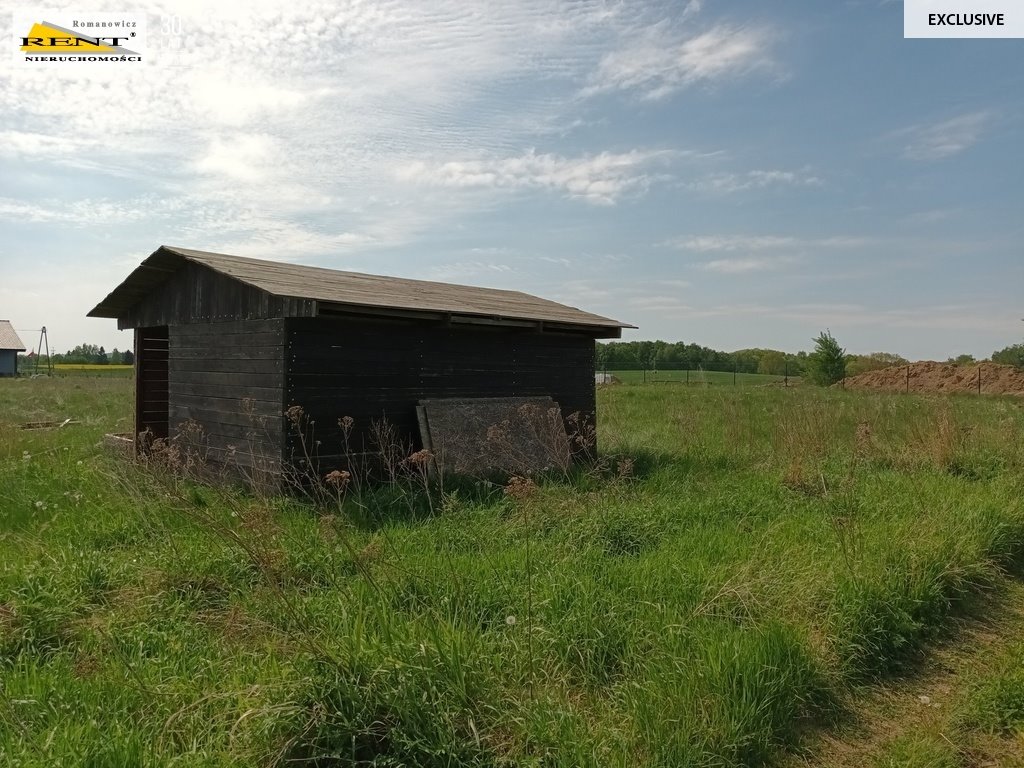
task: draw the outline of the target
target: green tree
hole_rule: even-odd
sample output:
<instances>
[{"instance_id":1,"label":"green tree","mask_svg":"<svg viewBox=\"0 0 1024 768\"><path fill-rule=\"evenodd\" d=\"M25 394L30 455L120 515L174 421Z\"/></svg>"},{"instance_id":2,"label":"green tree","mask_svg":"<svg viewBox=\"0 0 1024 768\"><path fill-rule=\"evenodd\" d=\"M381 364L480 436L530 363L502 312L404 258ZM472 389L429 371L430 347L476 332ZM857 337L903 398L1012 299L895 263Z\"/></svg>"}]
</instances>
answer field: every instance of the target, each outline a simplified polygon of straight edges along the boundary
<instances>
[{"instance_id":1,"label":"green tree","mask_svg":"<svg viewBox=\"0 0 1024 768\"><path fill-rule=\"evenodd\" d=\"M907 365L908 361L898 354L882 352L877 352L866 355L847 355L846 375L853 376L869 371L878 370L889 367Z\"/></svg>"},{"instance_id":2,"label":"green tree","mask_svg":"<svg viewBox=\"0 0 1024 768\"><path fill-rule=\"evenodd\" d=\"M96 364L104 365L109 363L108 357L106 352L103 346L100 346L93 362Z\"/></svg>"},{"instance_id":3,"label":"green tree","mask_svg":"<svg viewBox=\"0 0 1024 768\"><path fill-rule=\"evenodd\" d=\"M955 357L951 357L945 362L958 365L968 365L977 362L973 355L967 354L962 354Z\"/></svg>"},{"instance_id":4,"label":"green tree","mask_svg":"<svg viewBox=\"0 0 1024 768\"><path fill-rule=\"evenodd\" d=\"M787 368L787 359L785 354L781 352L772 350L767 350L761 356L758 365L757 372L762 374L779 375L785 375Z\"/></svg>"},{"instance_id":5,"label":"green tree","mask_svg":"<svg viewBox=\"0 0 1024 768\"><path fill-rule=\"evenodd\" d=\"M845 378L846 356L845 351L826 328L815 340L815 350L807 358L805 369L805 375L814 383L820 386L830 386Z\"/></svg>"},{"instance_id":6,"label":"green tree","mask_svg":"<svg viewBox=\"0 0 1024 768\"><path fill-rule=\"evenodd\" d=\"M1024 369L1024 343L1009 346L992 354L991 360L996 363L1015 366Z\"/></svg>"}]
</instances>

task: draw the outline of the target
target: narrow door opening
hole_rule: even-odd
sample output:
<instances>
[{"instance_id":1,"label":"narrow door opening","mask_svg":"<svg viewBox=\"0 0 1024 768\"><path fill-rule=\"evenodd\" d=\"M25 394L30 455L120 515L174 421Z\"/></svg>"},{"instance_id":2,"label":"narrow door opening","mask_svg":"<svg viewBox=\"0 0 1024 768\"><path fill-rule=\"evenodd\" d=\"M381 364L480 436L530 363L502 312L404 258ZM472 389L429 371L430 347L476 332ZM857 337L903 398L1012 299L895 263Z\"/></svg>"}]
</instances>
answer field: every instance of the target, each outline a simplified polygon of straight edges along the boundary
<instances>
[{"instance_id":1,"label":"narrow door opening","mask_svg":"<svg viewBox=\"0 0 1024 768\"><path fill-rule=\"evenodd\" d=\"M168 437L169 405L168 370L168 326L136 328L135 335L136 387L136 406L135 435L137 439L140 434L149 431L149 440Z\"/></svg>"}]
</instances>

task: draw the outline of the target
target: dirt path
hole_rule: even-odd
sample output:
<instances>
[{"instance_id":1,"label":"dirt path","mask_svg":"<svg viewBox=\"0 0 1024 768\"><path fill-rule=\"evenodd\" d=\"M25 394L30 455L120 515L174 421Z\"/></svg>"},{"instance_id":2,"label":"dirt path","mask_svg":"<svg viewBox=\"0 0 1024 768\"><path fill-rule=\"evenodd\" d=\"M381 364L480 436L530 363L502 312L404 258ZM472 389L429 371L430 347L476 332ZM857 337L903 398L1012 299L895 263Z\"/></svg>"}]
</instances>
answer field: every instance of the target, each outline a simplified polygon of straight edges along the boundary
<instances>
[{"instance_id":1,"label":"dirt path","mask_svg":"<svg viewBox=\"0 0 1024 768\"><path fill-rule=\"evenodd\" d=\"M1024 582L1014 581L985 607L985 619L960 619L951 637L933 650L917 671L903 679L867 689L846 703L853 716L836 731L813 738L805 755L787 760L785 767L824 766L843 768L914 766L941 768L1024 768L1024 733L1014 736L1002 736L964 729L957 719L973 683L992 668L1010 646L1024 642Z\"/></svg>"}]
</instances>

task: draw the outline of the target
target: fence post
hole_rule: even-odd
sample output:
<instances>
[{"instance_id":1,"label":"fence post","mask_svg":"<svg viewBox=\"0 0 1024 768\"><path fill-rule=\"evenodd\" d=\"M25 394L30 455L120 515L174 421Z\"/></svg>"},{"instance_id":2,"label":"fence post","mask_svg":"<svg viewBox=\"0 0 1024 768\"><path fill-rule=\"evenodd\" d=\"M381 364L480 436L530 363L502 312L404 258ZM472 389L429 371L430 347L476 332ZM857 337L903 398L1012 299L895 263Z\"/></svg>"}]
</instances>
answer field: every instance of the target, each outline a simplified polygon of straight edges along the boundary
<instances>
[{"instance_id":1,"label":"fence post","mask_svg":"<svg viewBox=\"0 0 1024 768\"><path fill-rule=\"evenodd\" d=\"M686 367L686 385L688 386L690 382L690 368L688 359L684 363Z\"/></svg>"},{"instance_id":2,"label":"fence post","mask_svg":"<svg viewBox=\"0 0 1024 768\"><path fill-rule=\"evenodd\" d=\"M909 364L906 368L906 392L909 393L910 389L910 368Z\"/></svg>"},{"instance_id":3,"label":"fence post","mask_svg":"<svg viewBox=\"0 0 1024 768\"><path fill-rule=\"evenodd\" d=\"M737 363L734 359L734 363L733 368L734 366L733 375L733 383L735 387L737 383Z\"/></svg>"},{"instance_id":4,"label":"fence post","mask_svg":"<svg viewBox=\"0 0 1024 768\"><path fill-rule=\"evenodd\" d=\"M789 377L788 370L788 359L784 363L784 387L788 387L788 378Z\"/></svg>"},{"instance_id":5,"label":"fence post","mask_svg":"<svg viewBox=\"0 0 1024 768\"><path fill-rule=\"evenodd\" d=\"M980 362L978 365L978 381L977 386L979 396L982 394L982 365Z\"/></svg>"}]
</instances>

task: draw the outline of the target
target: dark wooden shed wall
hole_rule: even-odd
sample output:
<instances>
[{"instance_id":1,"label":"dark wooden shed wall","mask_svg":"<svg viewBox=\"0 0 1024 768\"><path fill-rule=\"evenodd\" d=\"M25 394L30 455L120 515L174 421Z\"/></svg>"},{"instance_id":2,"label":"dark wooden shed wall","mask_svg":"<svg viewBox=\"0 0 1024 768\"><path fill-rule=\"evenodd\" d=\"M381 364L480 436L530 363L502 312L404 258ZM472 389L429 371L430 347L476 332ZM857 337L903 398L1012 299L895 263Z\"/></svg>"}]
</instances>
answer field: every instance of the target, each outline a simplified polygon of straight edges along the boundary
<instances>
[{"instance_id":1,"label":"dark wooden shed wall","mask_svg":"<svg viewBox=\"0 0 1024 768\"><path fill-rule=\"evenodd\" d=\"M222 461L231 455L230 446L236 447L231 460L241 466L278 471L283 447L284 356L284 319L172 325L169 329L169 423L172 437L189 418L199 424L203 432L203 443L210 451L210 458Z\"/></svg>"},{"instance_id":2,"label":"dark wooden shed wall","mask_svg":"<svg viewBox=\"0 0 1024 768\"><path fill-rule=\"evenodd\" d=\"M287 316L312 316L316 314L316 302L308 299L278 297L194 263L187 263L176 271L151 293L117 320L120 329L181 324L226 322L247 319L266 319Z\"/></svg>"},{"instance_id":3,"label":"dark wooden shed wall","mask_svg":"<svg viewBox=\"0 0 1024 768\"><path fill-rule=\"evenodd\" d=\"M397 429L400 439L415 449L421 447L415 409L418 401L425 398L551 395L566 416L576 411L592 419L595 413L594 340L589 336L540 332L524 329L431 325L410 322L328 318L286 320L286 405L300 405L314 425L313 439L320 442L318 449L322 467L339 462L343 448L338 419L348 415L355 420L349 448L354 451L373 446L369 430L372 420L385 418ZM289 431L285 458L303 453Z\"/></svg>"}]
</instances>

